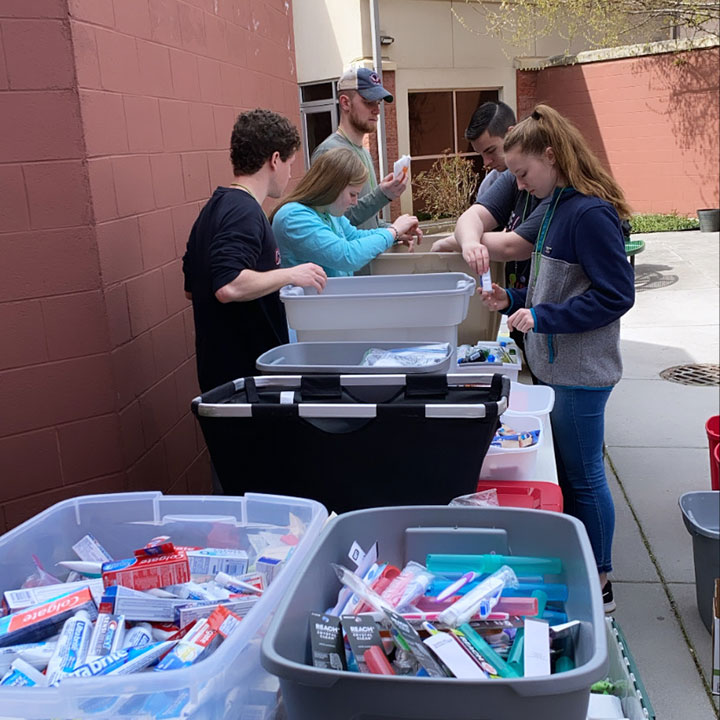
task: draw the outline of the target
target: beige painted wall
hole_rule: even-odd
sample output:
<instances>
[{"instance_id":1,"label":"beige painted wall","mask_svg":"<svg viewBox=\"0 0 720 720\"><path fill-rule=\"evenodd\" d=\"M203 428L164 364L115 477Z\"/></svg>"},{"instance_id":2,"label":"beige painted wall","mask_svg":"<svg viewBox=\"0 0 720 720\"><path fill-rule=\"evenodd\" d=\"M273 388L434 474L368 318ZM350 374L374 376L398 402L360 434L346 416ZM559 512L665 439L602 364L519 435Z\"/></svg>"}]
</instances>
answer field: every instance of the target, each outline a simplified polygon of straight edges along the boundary
<instances>
[{"instance_id":1,"label":"beige painted wall","mask_svg":"<svg viewBox=\"0 0 720 720\"><path fill-rule=\"evenodd\" d=\"M395 37L394 44L382 47L383 59L389 61L396 70L396 93L399 153L409 153L408 92L432 89L498 89L501 99L514 108L516 103L514 57L546 57L561 53L565 46L562 40L545 39L527 48L505 47L496 39L484 34L480 17L464 1L438 0L379 0L380 34ZM369 0L298 0L293 4L298 81L304 83L338 77L349 63L372 56ZM410 212L412 207L410 193L405 193L401 201L402 212ZM452 14L453 8L475 32L466 29Z\"/></svg>"},{"instance_id":2,"label":"beige painted wall","mask_svg":"<svg viewBox=\"0 0 720 720\"><path fill-rule=\"evenodd\" d=\"M293 15L298 82L302 84L339 77L347 66L353 61L361 59L364 55L363 43L365 34L369 35L368 17L369 18L368 0L300 0L293 3ZM368 54L370 51L370 42L368 38L367 45Z\"/></svg>"}]
</instances>

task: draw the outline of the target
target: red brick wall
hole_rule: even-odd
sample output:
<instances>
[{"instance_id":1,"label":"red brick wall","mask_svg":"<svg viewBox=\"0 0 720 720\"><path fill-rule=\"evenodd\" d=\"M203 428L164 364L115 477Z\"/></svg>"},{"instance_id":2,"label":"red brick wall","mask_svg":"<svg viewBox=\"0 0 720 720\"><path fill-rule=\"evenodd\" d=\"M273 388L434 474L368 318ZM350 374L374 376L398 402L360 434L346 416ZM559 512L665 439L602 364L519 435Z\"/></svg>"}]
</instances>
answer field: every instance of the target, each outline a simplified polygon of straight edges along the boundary
<instances>
[{"instance_id":1,"label":"red brick wall","mask_svg":"<svg viewBox=\"0 0 720 720\"><path fill-rule=\"evenodd\" d=\"M93 492L158 489L168 492L209 492L208 458L188 404L196 392L192 311L183 295L180 258L197 212L217 184L226 183L231 175L228 150L231 127L237 112L259 106L280 111L299 124L291 13L284 0L5 0L0 6L0 250L3 260L3 280L0 284L0 471L0 533L64 497Z\"/></svg>"},{"instance_id":2,"label":"red brick wall","mask_svg":"<svg viewBox=\"0 0 720 720\"><path fill-rule=\"evenodd\" d=\"M520 117L525 116L536 102L548 103L570 118L581 130L595 151L606 163L624 190L635 212L676 212L695 216L696 209L719 206L718 174L720 109L719 104L720 51L718 47L681 53L656 55L544 69L539 71L518 71L518 108Z\"/></svg>"}]
</instances>

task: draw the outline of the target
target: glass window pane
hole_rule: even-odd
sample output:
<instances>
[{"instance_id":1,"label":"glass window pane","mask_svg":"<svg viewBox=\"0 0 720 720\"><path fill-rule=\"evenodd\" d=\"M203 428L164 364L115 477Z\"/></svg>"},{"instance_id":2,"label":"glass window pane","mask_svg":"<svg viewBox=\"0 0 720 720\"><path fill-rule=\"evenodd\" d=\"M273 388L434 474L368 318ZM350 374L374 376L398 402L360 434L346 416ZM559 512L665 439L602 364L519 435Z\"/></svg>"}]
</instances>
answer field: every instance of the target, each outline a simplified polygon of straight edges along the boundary
<instances>
[{"instance_id":1,"label":"glass window pane","mask_svg":"<svg viewBox=\"0 0 720 720\"><path fill-rule=\"evenodd\" d=\"M498 90L474 90L470 91L456 91L457 138L457 146L459 152L472 152L472 148L469 142L464 138L464 134L473 113L482 103L490 101L497 101L499 98Z\"/></svg>"},{"instance_id":2,"label":"glass window pane","mask_svg":"<svg viewBox=\"0 0 720 720\"><path fill-rule=\"evenodd\" d=\"M409 112L410 152L411 156L434 155L441 154L446 151L454 152L453 129L452 98L452 92L418 92L408 94Z\"/></svg>"},{"instance_id":3,"label":"glass window pane","mask_svg":"<svg viewBox=\"0 0 720 720\"><path fill-rule=\"evenodd\" d=\"M310 157L315 148L326 138L332 133L332 124L331 111L311 113L306 115L307 134L306 143Z\"/></svg>"},{"instance_id":4,"label":"glass window pane","mask_svg":"<svg viewBox=\"0 0 720 720\"><path fill-rule=\"evenodd\" d=\"M329 99L333 100L333 83L329 82L325 83L321 83L301 86L302 98L302 102L309 102Z\"/></svg>"}]
</instances>

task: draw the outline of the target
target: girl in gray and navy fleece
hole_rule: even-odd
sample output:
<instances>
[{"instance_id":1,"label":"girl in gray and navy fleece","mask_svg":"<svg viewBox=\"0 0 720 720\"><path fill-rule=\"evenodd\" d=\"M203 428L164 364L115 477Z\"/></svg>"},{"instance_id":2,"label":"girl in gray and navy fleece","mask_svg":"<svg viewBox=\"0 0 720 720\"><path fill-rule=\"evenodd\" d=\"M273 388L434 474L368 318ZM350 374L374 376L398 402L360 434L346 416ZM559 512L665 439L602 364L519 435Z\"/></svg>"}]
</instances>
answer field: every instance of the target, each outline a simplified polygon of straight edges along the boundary
<instances>
[{"instance_id":1,"label":"girl in gray and navy fleece","mask_svg":"<svg viewBox=\"0 0 720 720\"><path fill-rule=\"evenodd\" d=\"M482 296L490 307L508 314L508 327L525 333L525 352L528 365L539 380L555 389L555 403L551 416L559 478L563 493L566 511L584 522L595 555L606 612L615 608L608 574L611 570L611 550L614 527L614 507L605 476L603 458L604 410L612 388L623 376L619 345L620 319L634 304L634 274L625 254L621 219L631 215L621 189L590 151L578 130L549 106L538 105L532 115L514 127L504 139L506 165L516 176L518 187L544 199L544 215L532 257L528 288L506 290L493 284L493 291Z\"/></svg>"}]
</instances>

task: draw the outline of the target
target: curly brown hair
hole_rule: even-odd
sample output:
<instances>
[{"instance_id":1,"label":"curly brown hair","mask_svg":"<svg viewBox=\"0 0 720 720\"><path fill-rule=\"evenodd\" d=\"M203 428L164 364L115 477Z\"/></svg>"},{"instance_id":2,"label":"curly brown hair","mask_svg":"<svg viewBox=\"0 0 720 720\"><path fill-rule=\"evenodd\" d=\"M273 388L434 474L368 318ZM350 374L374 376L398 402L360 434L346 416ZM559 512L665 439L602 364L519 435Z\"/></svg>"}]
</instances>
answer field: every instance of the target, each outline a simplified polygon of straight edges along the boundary
<instances>
[{"instance_id":1,"label":"curly brown hair","mask_svg":"<svg viewBox=\"0 0 720 720\"><path fill-rule=\"evenodd\" d=\"M232 130L230 146L230 157L235 175L252 175L259 171L268 159L272 157L273 153L278 152L282 161L287 161L301 146L300 136L296 128L286 117L267 109L255 109L243 113L238 116Z\"/></svg>"}]
</instances>

